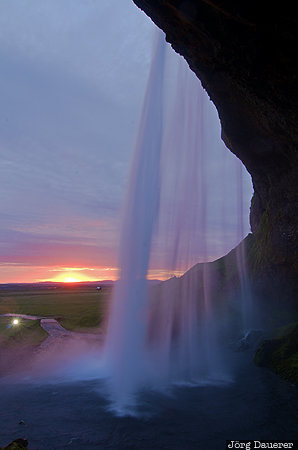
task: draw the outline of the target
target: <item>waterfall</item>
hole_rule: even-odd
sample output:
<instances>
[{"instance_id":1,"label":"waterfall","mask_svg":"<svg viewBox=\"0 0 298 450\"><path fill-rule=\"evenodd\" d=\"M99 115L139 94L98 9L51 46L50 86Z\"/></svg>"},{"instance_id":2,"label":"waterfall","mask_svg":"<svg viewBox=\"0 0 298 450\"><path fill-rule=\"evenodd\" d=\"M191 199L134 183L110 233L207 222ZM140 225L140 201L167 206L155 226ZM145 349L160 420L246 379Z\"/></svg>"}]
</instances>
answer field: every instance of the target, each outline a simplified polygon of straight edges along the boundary
<instances>
[{"instance_id":1,"label":"waterfall","mask_svg":"<svg viewBox=\"0 0 298 450\"><path fill-rule=\"evenodd\" d=\"M244 336L253 328L253 318L252 295L248 272L247 269L246 254L245 241L242 241L238 246L236 250L237 265L240 283L240 310L242 322L242 332ZM239 239L243 238L244 233L243 214L243 179L244 175L242 166L238 165L236 169L237 171L237 198L238 222L237 227Z\"/></svg>"},{"instance_id":2,"label":"waterfall","mask_svg":"<svg viewBox=\"0 0 298 450\"><path fill-rule=\"evenodd\" d=\"M148 388L162 389L177 384L220 383L228 378L217 333L218 318L214 304L212 273L208 262L227 251L231 245L227 238L231 223L221 223L222 207L220 201L222 192L228 193L228 182L223 189L219 176L214 176L218 162L226 150L220 138L217 114L195 75L189 69L185 61L166 47L163 34L159 32L155 43L150 74L135 146L133 165L125 204L119 256L120 276L115 289L110 309L104 353L109 373L109 389L112 408L119 414L128 414L135 408L139 391ZM147 278L154 269L171 275L170 279L148 290ZM198 261L206 263L191 268Z\"/></svg>"},{"instance_id":3,"label":"waterfall","mask_svg":"<svg viewBox=\"0 0 298 450\"><path fill-rule=\"evenodd\" d=\"M133 407L135 400L134 395L143 381L145 368L145 329L147 298L147 283L146 279L149 262L152 237L158 214L159 204L160 178L160 158L162 142L162 115L163 73L165 44L162 34L157 35L152 64L134 151L134 162L131 173L128 193L125 203L123 224L120 245L120 277L113 297L105 348L105 352L111 368L110 385L112 402L116 402L118 411L125 411L127 407Z\"/></svg>"}]
</instances>

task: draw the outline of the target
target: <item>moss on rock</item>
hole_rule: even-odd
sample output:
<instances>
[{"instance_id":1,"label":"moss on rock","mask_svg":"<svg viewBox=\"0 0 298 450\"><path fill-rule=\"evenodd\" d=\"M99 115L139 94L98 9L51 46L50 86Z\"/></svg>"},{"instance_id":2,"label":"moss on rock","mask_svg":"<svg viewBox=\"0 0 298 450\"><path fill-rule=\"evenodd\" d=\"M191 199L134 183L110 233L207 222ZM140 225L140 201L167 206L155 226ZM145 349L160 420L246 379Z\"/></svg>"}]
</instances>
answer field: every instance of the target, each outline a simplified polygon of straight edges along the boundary
<instances>
[{"instance_id":1,"label":"moss on rock","mask_svg":"<svg viewBox=\"0 0 298 450\"><path fill-rule=\"evenodd\" d=\"M268 368L279 375L280 377L297 385L298 387L298 323L294 323L282 328L278 329L274 338L262 342L255 355L254 361L256 365Z\"/></svg>"},{"instance_id":2,"label":"moss on rock","mask_svg":"<svg viewBox=\"0 0 298 450\"><path fill-rule=\"evenodd\" d=\"M1 447L0 450L24 450L28 449L28 442L26 439L20 438L18 439L17 439L12 442L5 447Z\"/></svg>"},{"instance_id":3,"label":"moss on rock","mask_svg":"<svg viewBox=\"0 0 298 450\"><path fill-rule=\"evenodd\" d=\"M274 261L274 253L272 248L271 235L271 226L268 209L266 209L262 215L259 224L257 231L255 232L254 239L252 239L249 246L248 245L247 257L251 270L253 274L260 271L263 271L269 263L271 265Z\"/></svg>"}]
</instances>

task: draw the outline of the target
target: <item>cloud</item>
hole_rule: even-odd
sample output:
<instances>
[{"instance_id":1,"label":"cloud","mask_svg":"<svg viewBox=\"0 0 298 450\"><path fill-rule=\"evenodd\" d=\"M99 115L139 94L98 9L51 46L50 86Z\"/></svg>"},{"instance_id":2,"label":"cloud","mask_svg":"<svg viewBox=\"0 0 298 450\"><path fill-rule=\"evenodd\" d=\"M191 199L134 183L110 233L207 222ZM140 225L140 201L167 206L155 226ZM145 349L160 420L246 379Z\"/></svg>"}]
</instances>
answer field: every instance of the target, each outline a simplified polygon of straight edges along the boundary
<instances>
[{"instance_id":1,"label":"cloud","mask_svg":"<svg viewBox=\"0 0 298 450\"><path fill-rule=\"evenodd\" d=\"M41 268L60 265L72 267L116 266L117 260L121 207L127 183L130 160L148 75L151 55L152 36L155 26L130 0L54 0L42 2L38 0L14 0L14 2L0 2L0 57L1 63L0 108L0 264L7 264L6 275L21 265ZM235 230L235 204L236 181L232 177L226 184L226 191L222 192L213 179L219 178L218 172L220 164L210 149L204 185L213 198L208 221L212 244L221 247L218 217L225 196L232 200L225 210L225 222L228 229L226 242L234 242L231 237ZM166 73L166 87L173 87L175 78L170 68ZM212 136L220 134L218 124L212 118L215 132L212 125ZM177 171L174 158L168 167L168 173ZM168 102L170 110L176 98L171 94ZM155 256L157 265L162 247L161 245ZM250 187L248 182L246 194L249 197ZM168 60L177 58L174 54Z\"/></svg>"},{"instance_id":2,"label":"cloud","mask_svg":"<svg viewBox=\"0 0 298 450\"><path fill-rule=\"evenodd\" d=\"M92 264L105 256L107 263L116 260L120 209L128 173L129 162L149 65L151 41L146 39L152 33L153 25L129 0L100 0L81 0L41 2L34 0L17 0L13 5L9 2L0 3L0 55L1 59L0 112L0 219L1 261L28 262L32 264L44 264L46 259L59 262Z\"/></svg>"}]
</instances>

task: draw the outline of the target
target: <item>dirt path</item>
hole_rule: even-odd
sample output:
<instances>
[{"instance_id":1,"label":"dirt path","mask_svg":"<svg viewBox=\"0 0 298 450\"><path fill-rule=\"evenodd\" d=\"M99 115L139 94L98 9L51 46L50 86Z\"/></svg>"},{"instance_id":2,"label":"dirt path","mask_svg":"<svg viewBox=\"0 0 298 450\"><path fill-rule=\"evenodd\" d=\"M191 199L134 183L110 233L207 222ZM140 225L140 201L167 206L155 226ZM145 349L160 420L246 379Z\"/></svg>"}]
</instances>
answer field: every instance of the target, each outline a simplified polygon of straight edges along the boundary
<instances>
[{"instance_id":1,"label":"dirt path","mask_svg":"<svg viewBox=\"0 0 298 450\"><path fill-rule=\"evenodd\" d=\"M75 332L70 331L63 328L61 324L55 319L47 318L43 318L39 321L41 326L49 335L49 336L62 338L60 337L66 337L75 334Z\"/></svg>"},{"instance_id":2,"label":"dirt path","mask_svg":"<svg viewBox=\"0 0 298 450\"><path fill-rule=\"evenodd\" d=\"M62 326L57 320L49 318L41 318L40 323L41 327L47 332L49 336L42 342L38 348L38 352L47 350L48 348L58 344L63 344L71 341L84 339L86 341L94 342L102 339L102 333L85 333L67 330L64 328Z\"/></svg>"},{"instance_id":3,"label":"dirt path","mask_svg":"<svg viewBox=\"0 0 298 450\"><path fill-rule=\"evenodd\" d=\"M60 342L72 339L81 339L93 341L101 339L102 335L101 333L85 333L67 330L55 319L38 316L22 314L7 313L0 315L0 317L17 317L22 318L28 320L40 320L40 325L43 330L49 335L40 345L37 350L38 352L45 350L51 346Z\"/></svg>"}]
</instances>

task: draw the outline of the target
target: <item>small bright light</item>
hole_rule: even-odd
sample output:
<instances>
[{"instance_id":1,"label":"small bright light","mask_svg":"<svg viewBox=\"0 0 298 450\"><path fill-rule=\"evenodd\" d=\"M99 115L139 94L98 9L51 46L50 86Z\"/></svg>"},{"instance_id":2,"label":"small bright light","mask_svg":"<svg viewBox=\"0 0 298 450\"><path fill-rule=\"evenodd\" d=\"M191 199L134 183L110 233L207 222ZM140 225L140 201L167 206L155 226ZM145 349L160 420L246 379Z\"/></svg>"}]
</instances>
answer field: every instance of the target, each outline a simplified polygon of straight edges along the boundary
<instances>
[{"instance_id":1,"label":"small bright light","mask_svg":"<svg viewBox=\"0 0 298 450\"><path fill-rule=\"evenodd\" d=\"M12 324L14 325L18 325L19 323L19 319L13 319Z\"/></svg>"}]
</instances>

